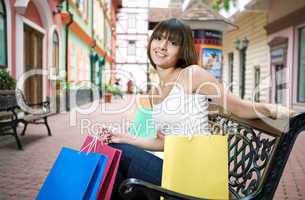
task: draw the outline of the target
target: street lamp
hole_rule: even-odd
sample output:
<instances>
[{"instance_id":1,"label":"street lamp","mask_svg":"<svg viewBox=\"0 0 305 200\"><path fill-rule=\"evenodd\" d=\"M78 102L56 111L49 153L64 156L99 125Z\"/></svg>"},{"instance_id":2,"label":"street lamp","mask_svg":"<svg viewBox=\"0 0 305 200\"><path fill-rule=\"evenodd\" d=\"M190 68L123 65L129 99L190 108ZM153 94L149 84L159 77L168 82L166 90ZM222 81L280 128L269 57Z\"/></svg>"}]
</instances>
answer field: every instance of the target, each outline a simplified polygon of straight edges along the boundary
<instances>
[{"instance_id":1,"label":"street lamp","mask_svg":"<svg viewBox=\"0 0 305 200\"><path fill-rule=\"evenodd\" d=\"M236 50L246 50L248 48L249 42L249 41L246 36L245 36L243 40L241 42L239 38L236 39L234 43L235 45Z\"/></svg>"}]
</instances>

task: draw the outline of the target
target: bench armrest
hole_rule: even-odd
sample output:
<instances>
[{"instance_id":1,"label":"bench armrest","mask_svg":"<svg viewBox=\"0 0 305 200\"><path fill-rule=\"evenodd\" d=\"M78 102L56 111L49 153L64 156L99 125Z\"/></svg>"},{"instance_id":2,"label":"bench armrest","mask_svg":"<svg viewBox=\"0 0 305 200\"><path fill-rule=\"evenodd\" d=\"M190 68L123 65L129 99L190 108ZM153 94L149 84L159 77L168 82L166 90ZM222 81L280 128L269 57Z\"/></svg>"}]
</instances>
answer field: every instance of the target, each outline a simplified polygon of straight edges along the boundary
<instances>
[{"instance_id":1,"label":"bench armrest","mask_svg":"<svg viewBox=\"0 0 305 200\"><path fill-rule=\"evenodd\" d=\"M34 106L38 106L49 107L50 105L49 101L45 101L43 102L42 102L34 104L29 104L27 105L31 107Z\"/></svg>"},{"instance_id":2,"label":"bench armrest","mask_svg":"<svg viewBox=\"0 0 305 200\"><path fill-rule=\"evenodd\" d=\"M30 103L26 104L26 105L32 108L33 108L36 106L42 107L38 109L42 109L44 110L43 113L44 114L50 113L50 105L49 101L45 101L43 102L32 104L28 104ZM26 114L31 114L31 113L25 110L22 111ZM21 107L19 106L17 107L21 109Z\"/></svg>"},{"instance_id":3,"label":"bench armrest","mask_svg":"<svg viewBox=\"0 0 305 200\"><path fill-rule=\"evenodd\" d=\"M18 112L17 110L19 108L16 106L10 106L12 107L2 108L1 107L0 112L8 112L12 113L12 118L11 116L12 120L14 120L18 119L17 111Z\"/></svg>"},{"instance_id":4,"label":"bench armrest","mask_svg":"<svg viewBox=\"0 0 305 200\"><path fill-rule=\"evenodd\" d=\"M160 199L161 196L165 197L165 199L169 199L173 200L177 199L178 200L203 200L205 199L193 197L188 195L186 195L169 190L153 184L137 179L133 178L132 178L125 180L120 186L119 191L120 195L125 199L131 199L135 196L140 194L145 196L150 200L156 199Z\"/></svg>"},{"instance_id":5,"label":"bench armrest","mask_svg":"<svg viewBox=\"0 0 305 200\"><path fill-rule=\"evenodd\" d=\"M148 199L149 200L159 200L161 196L162 197L165 197L165 200L207 200L207 199L195 197L187 195L170 190L161 187L141 180L133 178L129 178L124 181L123 182L120 186L119 191L120 195L126 200L132 200L135 196L140 195L138 194L145 195ZM233 193L230 193L230 199L249 200L256 199L256 193L250 195L242 198L236 198ZM231 192L231 188L229 188ZM211 200L213 199L208 199Z\"/></svg>"}]
</instances>

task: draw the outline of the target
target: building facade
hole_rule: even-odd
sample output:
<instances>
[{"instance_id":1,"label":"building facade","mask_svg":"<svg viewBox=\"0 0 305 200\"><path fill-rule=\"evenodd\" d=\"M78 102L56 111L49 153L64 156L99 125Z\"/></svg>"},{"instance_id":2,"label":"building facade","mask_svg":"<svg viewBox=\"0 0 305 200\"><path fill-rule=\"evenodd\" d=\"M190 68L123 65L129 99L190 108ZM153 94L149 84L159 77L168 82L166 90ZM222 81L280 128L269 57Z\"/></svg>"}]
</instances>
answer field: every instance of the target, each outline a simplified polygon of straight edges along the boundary
<instances>
[{"instance_id":1,"label":"building facade","mask_svg":"<svg viewBox=\"0 0 305 200\"><path fill-rule=\"evenodd\" d=\"M260 87L262 83L267 81L267 85L269 85L270 76L269 65L269 49L267 43L267 34L264 28L267 23L267 16L265 13L245 12L235 13L233 17L233 21L240 29L233 31L224 34L223 43L223 59L224 57L223 66L223 81L233 93L249 100L262 101L269 101L269 89Z\"/></svg>"},{"instance_id":2,"label":"building facade","mask_svg":"<svg viewBox=\"0 0 305 200\"><path fill-rule=\"evenodd\" d=\"M242 95L244 90L244 98L280 104L292 107L296 110L300 111L304 111L305 107L305 66L304 62L305 52L304 47L305 35L305 2L301 0L285 1L266 0L260 1L249 0L244 4L244 9L236 11L231 17L239 27L238 31L231 32L224 35L224 68L223 75L227 82L233 82L233 92L238 95Z\"/></svg>"},{"instance_id":3,"label":"building facade","mask_svg":"<svg viewBox=\"0 0 305 200\"><path fill-rule=\"evenodd\" d=\"M262 10L267 10L268 16L268 22L266 29L268 36L268 41L270 58L269 63L269 68L271 72L272 80L272 89L270 93L270 100L274 103L278 103L291 106L295 109L301 111L305 111L305 1L299 0L288 1L278 0L280 1L269 0L267 6ZM255 4L251 6L255 8Z\"/></svg>"},{"instance_id":4,"label":"building facade","mask_svg":"<svg viewBox=\"0 0 305 200\"><path fill-rule=\"evenodd\" d=\"M92 100L92 95L85 83L92 83L100 88L102 81L102 69L111 69L115 60L115 21L117 8L121 5L121 1L101 0L92 1L78 0L71 0L67 1L59 0L0 0L0 67L7 70L17 81L33 70L43 70L39 75L29 75L21 89L23 88L26 98L33 103L45 100L50 100L53 111L59 111L64 109L69 106L71 94L76 96L73 90L78 89L77 97L75 102L79 104L87 102Z\"/></svg>"},{"instance_id":5,"label":"building facade","mask_svg":"<svg viewBox=\"0 0 305 200\"><path fill-rule=\"evenodd\" d=\"M132 80L134 87L134 91L147 91L148 73L148 59L147 55L148 31L148 12L149 0L127 0L123 1L123 5L117 14L118 18L116 29L116 42L117 46L116 55L116 68L118 72L117 76L120 80L120 84L123 90L127 90L127 81Z\"/></svg>"},{"instance_id":6,"label":"building facade","mask_svg":"<svg viewBox=\"0 0 305 200\"><path fill-rule=\"evenodd\" d=\"M66 36L67 40L66 45L66 67L65 85L64 83L67 107L72 107L77 106L74 104L82 104L93 100L93 94L91 88L92 85L100 89L103 82L107 82L110 80L102 80L102 75L104 70L111 69L115 60L113 56L115 50L112 44L116 42L113 40L115 32L115 15L117 7L120 5L120 2L107 0L85 1L72 0L64 2L64 8L61 14L64 23Z\"/></svg>"},{"instance_id":7,"label":"building facade","mask_svg":"<svg viewBox=\"0 0 305 200\"><path fill-rule=\"evenodd\" d=\"M52 14L57 11L57 5L60 1L22 0L0 0L0 67L8 70L11 75L17 80L20 81L22 76L32 70L46 70L42 75L29 76L22 86L27 100L33 103L39 102L48 98L51 92L51 84L49 71L51 70L52 66L60 65L59 61L60 47L63 42L62 40L61 17Z\"/></svg>"}]
</instances>

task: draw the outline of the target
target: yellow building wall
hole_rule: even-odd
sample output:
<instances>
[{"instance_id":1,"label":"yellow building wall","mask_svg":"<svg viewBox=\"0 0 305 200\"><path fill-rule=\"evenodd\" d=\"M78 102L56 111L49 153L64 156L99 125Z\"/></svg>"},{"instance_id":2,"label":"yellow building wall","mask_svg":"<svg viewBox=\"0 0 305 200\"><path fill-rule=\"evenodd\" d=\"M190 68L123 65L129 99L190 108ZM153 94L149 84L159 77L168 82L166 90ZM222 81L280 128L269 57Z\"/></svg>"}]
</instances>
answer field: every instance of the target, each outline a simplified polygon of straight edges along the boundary
<instances>
[{"instance_id":1,"label":"yellow building wall","mask_svg":"<svg viewBox=\"0 0 305 200\"><path fill-rule=\"evenodd\" d=\"M223 79L227 84L229 75L228 70L228 54L234 52L233 82L235 83L233 86L233 93L239 96L239 73L240 69L239 62L239 52L235 48L235 42L238 37L241 41L245 36L249 39L249 43L246 55L245 88L245 99L252 99L252 93L255 86L255 67L259 66L261 70L260 81L261 82L269 77L269 48L267 42L267 34L264 27L267 23L267 18L266 14L262 13L249 12L245 12L238 15L234 21L235 24L239 26L239 29L231 32L225 33L223 39L223 53L224 57L223 66ZM265 102L269 101L269 90L265 90L260 92L260 101Z\"/></svg>"}]
</instances>

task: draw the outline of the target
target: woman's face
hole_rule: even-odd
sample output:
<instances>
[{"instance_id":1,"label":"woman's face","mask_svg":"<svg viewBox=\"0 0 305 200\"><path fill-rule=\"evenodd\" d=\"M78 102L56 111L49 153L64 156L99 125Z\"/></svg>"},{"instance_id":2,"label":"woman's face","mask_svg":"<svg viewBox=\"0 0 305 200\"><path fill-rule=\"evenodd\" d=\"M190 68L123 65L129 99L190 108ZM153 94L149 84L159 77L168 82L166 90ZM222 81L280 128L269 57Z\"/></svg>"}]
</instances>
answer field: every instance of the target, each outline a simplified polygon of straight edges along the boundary
<instances>
[{"instance_id":1,"label":"woman's face","mask_svg":"<svg viewBox=\"0 0 305 200\"><path fill-rule=\"evenodd\" d=\"M173 67L175 67L176 64L178 59L178 55L180 48L177 43L173 41L169 41L168 38L164 37L157 37L151 41L151 45L150 52L151 58L157 67L160 67L165 69Z\"/></svg>"}]
</instances>

